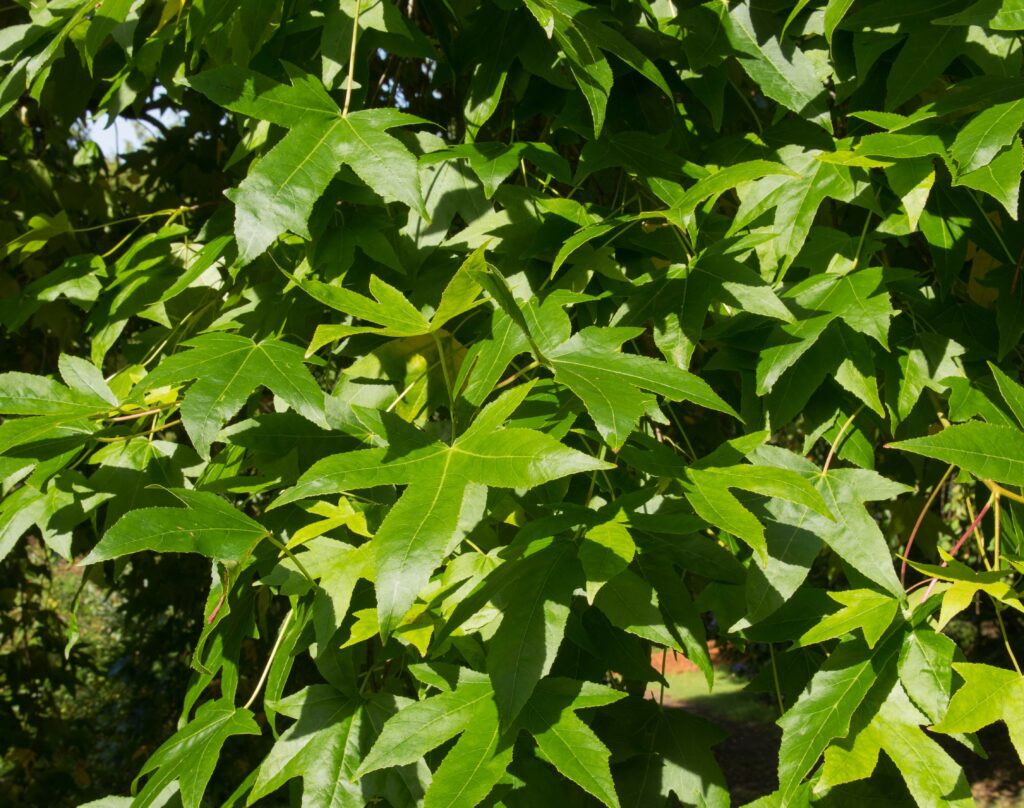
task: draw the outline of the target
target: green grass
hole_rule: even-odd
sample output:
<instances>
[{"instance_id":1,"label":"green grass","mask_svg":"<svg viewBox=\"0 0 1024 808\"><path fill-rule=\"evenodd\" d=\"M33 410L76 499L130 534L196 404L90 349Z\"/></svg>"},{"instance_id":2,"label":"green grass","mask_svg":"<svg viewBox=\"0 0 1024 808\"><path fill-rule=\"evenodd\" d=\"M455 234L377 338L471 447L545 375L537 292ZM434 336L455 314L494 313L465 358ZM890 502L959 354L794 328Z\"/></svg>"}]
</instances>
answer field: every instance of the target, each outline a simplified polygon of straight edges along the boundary
<instances>
[{"instance_id":1,"label":"green grass","mask_svg":"<svg viewBox=\"0 0 1024 808\"><path fill-rule=\"evenodd\" d=\"M669 685L665 692L666 698L683 703L711 716L730 721L771 723L777 717L769 706L756 694L746 690L747 680L735 677L724 671L716 670L712 690L709 694L704 674L699 671L666 674Z\"/></svg>"}]
</instances>

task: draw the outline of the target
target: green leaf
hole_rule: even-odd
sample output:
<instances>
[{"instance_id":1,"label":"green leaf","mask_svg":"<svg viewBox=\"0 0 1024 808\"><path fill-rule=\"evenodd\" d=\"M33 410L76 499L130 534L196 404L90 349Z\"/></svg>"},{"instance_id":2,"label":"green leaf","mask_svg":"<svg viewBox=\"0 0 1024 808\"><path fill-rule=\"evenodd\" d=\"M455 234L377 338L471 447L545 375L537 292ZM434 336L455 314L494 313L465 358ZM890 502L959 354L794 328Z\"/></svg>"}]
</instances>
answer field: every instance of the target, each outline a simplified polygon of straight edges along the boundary
<instances>
[{"instance_id":1,"label":"green leaf","mask_svg":"<svg viewBox=\"0 0 1024 808\"><path fill-rule=\"evenodd\" d=\"M674 401L690 401L700 406L736 416L735 411L713 391L707 383L692 373L652 358L620 352L619 345L641 333L638 329L592 327L583 330L547 353L556 381L567 386L583 401L598 430L612 449L621 447L640 419L655 403L655 398L643 391L650 391Z\"/></svg>"},{"instance_id":2,"label":"green leaf","mask_svg":"<svg viewBox=\"0 0 1024 808\"><path fill-rule=\"evenodd\" d=\"M527 6L549 37L554 36L568 57L571 71L590 108L593 119L595 137L600 134L604 123L606 105L613 85L613 72L601 51L612 53L650 81L670 98L672 94L656 66L635 46L615 30L605 24L610 20L594 8L576 0L527 0Z\"/></svg>"},{"instance_id":3,"label":"green leaf","mask_svg":"<svg viewBox=\"0 0 1024 808\"><path fill-rule=\"evenodd\" d=\"M468 430L450 446L418 439L412 446L394 445L390 450L363 450L328 458L316 464L300 478L298 486L276 502L275 506L317 494L333 493L385 484L408 484L406 491L384 519L373 540L380 629L383 637L389 636L412 605L434 569L453 548L449 546L456 533L470 486L530 488L567 475L613 467L565 446L544 433L521 428L497 428L524 398L524 390L511 390L486 408Z\"/></svg>"},{"instance_id":4,"label":"green leaf","mask_svg":"<svg viewBox=\"0 0 1024 808\"><path fill-rule=\"evenodd\" d=\"M871 774L877 763L879 752L883 750L896 765L916 803L922 805L953 805L965 808L974 804L966 778L962 771L938 744L919 728L926 718L916 710L901 687L897 683L866 726L855 733L851 739L826 751L819 788L827 788L865 778Z\"/></svg>"},{"instance_id":5,"label":"green leaf","mask_svg":"<svg viewBox=\"0 0 1024 808\"><path fill-rule=\"evenodd\" d=\"M141 770L139 777L152 773L132 804L142 808L154 804L168 786L176 782L184 808L199 808L204 793L215 768L221 748L228 738L237 735L259 735L260 731L249 710L235 707L226 700L207 702L200 707L194 719L175 733L150 756Z\"/></svg>"},{"instance_id":6,"label":"green leaf","mask_svg":"<svg viewBox=\"0 0 1024 808\"><path fill-rule=\"evenodd\" d=\"M954 14L936 19L934 24L943 25L961 26L968 25L980 25L998 31L1013 31L1024 30L1024 7L1020 0L979 0L967 9Z\"/></svg>"},{"instance_id":7,"label":"green leaf","mask_svg":"<svg viewBox=\"0 0 1024 808\"><path fill-rule=\"evenodd\" d=\"M963 29L948 27L936 30L927 28L911 33L902 47L889 75L885 103L886 110L893 110L919 93L938 77L957 56L964 41Z\"/></svg>"},{"instance_id":8,"label":"green leaf","mask_svg":"<svg viewBox=\"0 0 1024 808\"><path fill-rule=\"evenodd\" d=\"M575 558L574 548L567 542L556 542L547 550L536 553L524 561L519 576L528 589L520 590L505 604L500 625L488 644L487 669L494 688L495 699L504 722L511 722L529 700L538 682L550 672L563 638L574 592L582 582L579 565Z\"/></svg>"},{"instance_id":9,"label":"green leaf","mask_svg":"<svg viewBox=\"0 0 1024 808\"><path fill-rule=\"evenodd\" d=\"M314 204L342 165L347 165L384 200L402 202L429 219L423 207L416 159L399 141L387 133L388 129L421 122L416 118L391 110L369 109L331 118L303 118L274 148L258 161L239 187L227 193L236 206L235 229L241 260L246 264L265 251L279 235L289 230L301 236L309 237L308 220Z\"/></svg>"},{"instance_id":10,"label":"green leaf","mask_svg":"<svg viewBox=\"0 0 1024 808\"><path fill-rule=\"evenodd\" d=\"M901 160L885 168L885 173L890 186L900 198L906 212L910 229L915 231L935 182L936 176L933 160L927 157L920 157L907 160Z\"/></svg>"},{"instance_id":11,"label":"green leaf","mask_svg":"<svg viewBox=\"0 0 1024 808\"><path fill-rule=\"evenodd\" d=\"M890 443L888 447L936 459L957 466L983 480L992 480L1013 485L1024 485L1024 433L1015 428L976 421L950 426L933 435Z\"/></svg>"},{"instance_id":12,"label":"green leaf","mask_svg":"<svg viewBox=\"0 0 1024 808\"><path fill-rule=\"evenodd\" d=\"M428 752L462 732L476 720L489 704L493 707L493 692L486 676L463 668L459 670L458 684L453 690L435 695L409 705L389 719L372 747L360 764L354 776L360 778L371 772L388 767L399 766L415 762Z\"/></svg>"},{"instance_id":13,"label":"green leaf","mask_svg":"<svg viewBox=\"0 0 1024 808\"><path fill-rule=\"evenodd\" d=\"M474 307L481 288L473 276L485 268L484 248L480 247L466 260L443 291L438 306L429 322L398 290L375 275L371 275L369 285L373 299L337 285L326 284L312 278L292 279L309 295L328 306L358 319L376 323L380 327L370 327L328 324L319 326L307 351L308 356L330 342L358 334L368 333L391 337L411 337L435 333L450 321Z\"/></svg>"},{"instance_id":14,"label":"green leaf","mask_svg":"<svg viewBox=\"0 0 1024 808\"><path fill-rule=\"evenodd\" d=\"M825 617L813 628L803 634L799 640L799 645L804 646L840 637L851 632L855 629L862 629L867 646L872 649L891 623L899 606L898 602L890 596L865 589L859 589L845 592L829 592L830 596L844 607L838 611Z\"/></svg>"},{"instance_id":15,"label":"green leaf","mask_svg":"<svg viewBox=\"0 0 1024 808\"><path fill-rule=\"evenodd\" d=\"M748 182L767 176L794 176L794 172L785 165L775 162L763 160L754 160L723 167L701 178L679 198L666 200L672 207L671 215L680 218L689 215L702 203L709 199L717 198L727 191Z\"/></svg>"},{"instance_id":16,"label":"green leaf","mask_svg":"<svg viewBox=\"0 0 1024 808\"><path fill-rule=\"evenodd\" d=\"M956 647L954 642L946 636L933 630L921 628L907 633L904 638L898 665L900 681L911 701L933 722L937 722L945 714L952 690L952 665Z\"/></svg>"},{"instance_id":17,"label":"green leaf","mask_svg":"<svg viewBox=\"0 0 1024 808\"><path fill-rule=\"evenodd\" d=\"M952 667L965 681L955 693L943 718L933 728L936 732L950 733L973 732L997 721L1005 721L1013 745L1019 757L1024 762L1024 678L1012 671L977 663L955 662Z\"/></svg>"},{"instance_id":18,"label":"green leaf","mask_svg":"<svg viewBox=\"0 0 1024 808\"><path fill-rule=\"evenodd\" d=\"M968 173L957 177L955 184L981 191L995 199L1004 207L1011 218L1017 220L1018 213L1021 179L1021 174L1024 169L1024 147L1018 137L1014 137L1009 147L984 166Z\"/></svg>"},{"instance_id":19,"label":"green leaf","mask_svg":"<svg viewBox=\"0 0 1024 808\"><path fill-rule=\"evenodd\" d=\"M780 792L784 800L797 793L803 778L813 767L830 742L847 735L855 711L864 699L886 661L896 653L892 642L884 643L873 654L861 642L848 642L842 644L833 652L815 675L796 703L779 721L783 734L779 757Z\"/></svg>"},{"instance_id":20,"label":"green leaf","mask_svg":"<svg viewBox=\"0 0 1024 808\"><path fill-rule=\"evenodd\" d=\"M763 527L756 517L715 476L697 471L689 471L684 486L685 495L697 514L711 524L741 539L751 547L763 561L767 557L767 552Z\"/></svg>"},{"instance_id":21,"label":"green leaf","mask_svg":"<svg viewBox=\"0 0 1024 808\"><path fill-rule=\"evenodd\" d=\"M312 118L320 117L328 120L339 116L340 111L323 86L310 76L294 77L290 85L280 84L261 74L228 63L187 78L188 85L204 95L216 104L237 113L273 123L288 128L296 127Z\"/></svg>"},{"instance_id":22,"label":"green leaf","mask_svg":"<svg viewBox=\"0 0 1024 808\"><path fill-rule=\"evenodd\" d=\"M4 499L0 506L0 561L7 556L24 533L34 524L43 519L45 507L45 497L40 491L29 486L23 486Z\"/></svg>"},{"instance_id":23,"label":"green leaf","mask_svg":"<svg viewBox=\"0 0 1024 808\"><path fill-rule=\"evenodd\" d=\"M904 591L896 576L888 546L876 522L865 506L865 502L891 499L909 490L905 487L886 479L869 470L859 469L830 469L828 473L820 476L815 485L836 520L830 522L816 517L812 529L842 559L861 574L898 598L904 599Z\"/></svg>"},{"instance_id":24,"label":"green leaf","mask_svg":"<svg viewBox=\"0 0 1024 808\"><path fill-rule=\"evenodd\" d=\"M540 754L561 773L610 808L618 808L619 802L609 766L609 750L594 733L575 713L576 709L607 704L624 696L606 688L589 697L585 685L567 680L548 679L539 686L525 710L523 724L536 740Z\"/></svg>"},{"instance_id":25,"label":"green leaf","mask_svg":"<svg viewBox=\"0 0 1024 808\"><path fill-rule=\"evenodd\" d=\"M320 426L328 427L324 414L323 393L304 365L301 349L276 339L265 339L258 342L238 335L226 333L209 333L184 343L192 350L172 355L140 382L143 389L153 390L166 385L174 385L194 379L181 404L182 421L199 454L208 457L210 448L224 424L238 412L255 388L266 386L303 417Z\"/></svg>"},{"instance_id":26,"label":"green leaf","mask_svg":"<svg viewBox=\"0 0 1024 808\"><path fill-rule=\"evenodd\" d=\"M836 29L853 4L853 0L828 0L824 14L824 30L825 36L830 46Z\"/></svg>"},{"instance_id":27,"label":"green leaf","mask_svg":"<svg viewBox=\"0 0 1024 808\"><path fill-rule=\"evenodd\" d=\"M266 529L220 497L210 493L176 489L168 491L179 499L184 507L167 508L163 507L136 509L126 514L107 532L82 563L91 564L147 550L157 552L192 552L226 563L241 563L268 533Z\"/></svg>"},{"instance_id":28,"label":"green leaf","mask_svg":"<svg viewBox=\"0 0 1024 808\"><path fill-rule=\"evenodd\" d=\"M1001 571L978 572L953 558L947 551L939 547L939 553L943 560L943 566L922 564L914 562L909 562L915 569L936 579L949 582L948 586L944 587L940 612L937 624L939 630L943 629L951 619L971 605L979 592L984 592L1000 603L1024 613L1024 607L1017 593L1003 580L1004 576Z\"/></svg>"},{"instance_id":29,"label":"green leaf","mask_svg":"<svg viewBox=\"0 0 1024 808\"><path fill-rule=\"evenodd\" d=\"M629 725L643 721L645 738L630 738L640 748L654 750L649 754L638 755L616 767L616 778L623 795L623 802L630 800L630 804L652 804L660 797L669 798L670 793L685 804L704 805L714 808L724 808L730 804L728 790L711 748L724 739L724 732L708 721L685 710L658 709L657 705L649 701L639 704L634 701L621 702L612 720Z\"/></svg>"},{"instance_id":30,"label":"green leaf","mask_svg":"<svg viewBox=\"0 0 1024 808\"><path fill-rule=\"evenodd\" d=\"M0 425L0 454L11 454L13 449L31 444L36 445L49 441L58 442L68 441L79 445L85 442L89 436L98 430L99 426L95 421L84 420L75 416L47 416L43 415L24 418L9 419Z\"/></svg>"},{"instance_id":31,"label":"green leaf","mask_svg":"<svg viewBox=\"0 0 1024 808\"><path fill-rule=\"evenodd\" d=\"M754 25L749 4L744 2L729 8L723 5L714 9L719 16L730 43L736 52L741 55L739 61L751 79L759 85L764 94L782 104L789 109L831 130L831 124L824 101L824 86L815 73L813 64L805 52L799 48L785 52L777 38L759 36Z\"/></svg>"},{"instance_id":32,"label":"green leaf","mask_svg":"<svg viewBox=\"0 0 1024 808\"><path fill-rule=\"evenodd\" d=\"M1012 379L995 365L989 362L989 367L995 380L1000 393L1007 405L1019 424L1024 428L1024 387Z\"/></svg>"},{"instance_id":33,"label":"green leaf","mask_svg":"<svg viewBox=\"0 0 1024 808\"><path fill-rule=\"evenodd\" d=\"M17 372L0 373L0 412L9 415L32 415L61 416L67 419L86 417L100 414L110 409L110 403L91 389L83 391L66 387L57 382L41 376Z\"/></svg>"},{"instance_id":34,"label":"green leaf","mask_svg":"<svg viewBox=\"0 0 1024 808\"><path fill-rule=\"evenodd\" d=\"M604 585L594 600L594 605L604 613L613 625L642 638L682 653L684 649L668 627L668 622L659 607L657 595L651 586L637 574L627 569L620 573Z\"/></svg>"},{"instance_id":35,"label":"green leaf","mask_svg":"<svg viewBox=\"0 0 1024 808\"><path fill-rule=\"evenodd\" d=\"M117 397L111 390L101 372L96 366L84 359L62 353L58 360L61 375L67 385L72 389L85 395L97 396L116 408L120 403Z\"/></svg>"},{"instance_id":36,"label":"green leaf","mask_svg":"<svg viewBox=\"0 0 1024 808\"><path fill-rule=\"evenodd\" d=\"M601 587L625 569L633 559L636 553L636 545L626 526L618 522L606 522L591 528L580 540L578 553L585 577L587 597L591 604Z\"/></svg>"},{"instance_id":37,"label":"green leaf","mask_svg":"<svg viewBox=\"0 0 1024 808\"><path fill-rule=\"evenodd\" d=\"M361 753L361 745L366 720L360 705L327 685L313 685L288 699L298 707L297 721L283 732L257 770L249 800L256 800L268 795L296 776L303 779L303 808L345 808L365 805L365 799L361 788L352 781Z\"/></svg>"},{"instance_id":38,"label":"green leaf","mask_svg":"<svg viewBox=\"0 0 1024 808\"><path fill-rule=\"evenodd\" d=\"M1018 100L992 106L981 112L960 130L950 149L950 155L957 164L959 173L964 174L974 171L988 164L1007 146L1014 142L1024 122L1024 98Z\"/></svg>"},{"instance_id":39,"label":"green leaf","mask_svg":"<svg viewBox=\"0 0 1024 808\"><path fill-rule=\"evenodd\" d=\"M483 706L472 722L465 730L434 773L429 787L424 797L424 808L474 808L481 803L504 775L513 758L513 748L509 738L502 735L496 708L491 704Z\"/></svg>"}]
</instances>

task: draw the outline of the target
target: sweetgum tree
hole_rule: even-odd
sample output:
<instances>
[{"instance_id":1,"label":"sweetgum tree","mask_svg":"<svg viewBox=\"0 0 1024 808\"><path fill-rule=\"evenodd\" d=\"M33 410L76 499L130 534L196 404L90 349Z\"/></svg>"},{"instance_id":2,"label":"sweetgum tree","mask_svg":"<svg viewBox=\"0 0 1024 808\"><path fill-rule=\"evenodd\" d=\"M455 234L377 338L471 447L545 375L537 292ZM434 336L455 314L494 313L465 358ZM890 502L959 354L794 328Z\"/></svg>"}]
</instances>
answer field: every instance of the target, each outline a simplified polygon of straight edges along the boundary
<instances>
[{"instance_id":1,"label":"sweetgum tree","mask_svg":"<svg viewBox=\"0 0 1024 808\"><path fill-rule=\"evenodd\" d=\"M0 554L7 570L24 571L25 543L42 540L54 566L74 559L101 588L149 570L132 603L187 603L197 626L176 729L146 739L132 796L111 797L105 805L216 804L321 806L730 805L731 796L714 753L722 730L656 699L664 652L683 653L713 681L707 638L758 654L782 731L775 790L758 805L972 805L968 781L949 753L957 745L983 754L975 731L1004 721L1016 752L1024 753L1020 580L1024 564L1024 388L1019 384L1024 326L1024 233L1018 223L1024 99L1020 0L601 0L247 0L20 0L1 9L0 311L6 372L0 376ZM136 150L106 160L83 133L101 115L154 134ZM968 612L997 639L970 656L947 633Z\"/></svg>"}]
</instances>

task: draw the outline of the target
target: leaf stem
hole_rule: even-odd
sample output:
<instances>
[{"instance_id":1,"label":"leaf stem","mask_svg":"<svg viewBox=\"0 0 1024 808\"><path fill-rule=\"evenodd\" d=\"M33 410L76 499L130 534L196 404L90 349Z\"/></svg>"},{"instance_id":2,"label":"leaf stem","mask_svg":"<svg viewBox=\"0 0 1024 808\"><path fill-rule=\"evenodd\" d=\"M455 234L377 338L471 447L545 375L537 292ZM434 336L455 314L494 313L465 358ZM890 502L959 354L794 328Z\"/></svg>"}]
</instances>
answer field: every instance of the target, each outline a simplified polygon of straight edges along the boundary
<instances>
[{"instance_id":1,"label":"leaf stem","mask_svg":"<svg viewBox=\"0 0 1024 808\"><path fill-rule=\"evenodd\" d=\"M992 481L988 480L983 480L983 482L990 491L1000 497L1005 497L1013 501L1024 504L1024 496L1011 491Z\"/></svg>"},{"instance_id":2,"label":"leaf stem","mask_svg":"<svg viewBox=\"0 0 1024 808\"><path fill-rule=\"evenodd\" d=\"M167 405L162 407L152 408L151 409L125 415L113 417L109 419L112 422L124 422L143 418L161 413L164 410L170 407L172 405Z\"/></svg>"},{"instance_id":3,"label":"leaf stem","mask_svg":"<svg viewBox=\"0 0 1024 808\"><path fill-rule=\"evenodd\" d=\"M346 89L342 114L342 118L347 117L349 111L353 88L354 73L359 21L361 10L362 0L356 0L356 4L354 16L349 59L349 69L347 78Z\"/></svg>"},{"instance_id":4,"label":"leaf stem","mask_svg":"<svg viewBox=\"0 0 1024 808\"><path fill-rule=\"evenodd\" d=\"M862 250L868 228L872 215L871 211L868 211L858 242L854 262L853 269L856 269L859 264Z\"/></svg>"},{"instance_id":5,"label":"leaf stem","mask_svg":"<svg viewBox=\"0 0 1024 808\"><path fill-rule=\"evenodd\" d=\"M259 679L248 701L244 704L243 709L249 709L255 700L259 692L262 688L265 682L274 659L283 641L288 624L294 611L289 611L283 620L279 629L277 638Z\"/></svg>"},{"instance_id":6,"label":"leaf stem","mask_svg":"<svg viewBox=\"0 0 1024 808\"><path fill-rule=\"evenodd\" d=\"M385 412L391 412L414 387L436 367L441 362L436 362L431 364L421 373L416 376L398 395L385 410Z\"/></svg>"},{"instance_id":7,"label":"leaf stem","mask_svg":"<svg viewBox=\"0 0 1024 808\"><path fill-rule=\"evenodd\" d=\"M840 443L846 431L851 425L856 417L865 406L861 404L842 425L833 442L827 455L820 475L824 477L827 473L833 458Z\"/></svg>"},{"instance_id":8,"label":"leaf stem","mask_svg":"<svg viewBox=\"0 0 1024 808\"><path fill-rule=\"evenodd\" d=\"M535 360L495 385L495 389L500 389L510 384L524 374L540 366L539 360Z\"/></svg>"},{"instance_id":9,"label":"leaf stem","mask_svg":"<svg viewBox=\"0 0 1024 808\"><path fill-rule=\"evenodd\" d=\"M1001 507L999 494L996 494L994 504L994 527L993 550L993 562L992 569L996 570L1000 570L1001 560L1000 554L1001 546Z\"/></svg>"},{"instance_id":10,"label":"leaf stem","mask_svg":"<svg viewBox=\"0 0 1024 808\"><path fill-rule=\"evenodd\" d=\"M992 568L989 563L984 545L984 535L980 523L974 532L974 536L978 547L978 551L982 562L987 571L991 571ZM970 498L966 498L965 505L969 518L973 521L975 516ZM993 494L992 504L998 499L998 495Z\"/></svg>"},{"instance_id":11,"label":"leaf stem","mask_svg":"<svg viewBox=\"0 0 1024 808\"><path fill-rule=\"evenodd\" d=\"M924 517L930 508L939 492L947 481L955 466L950 465L935 486L919 514L904 549L900 576L901 584L905 585L905 581L908 562L907 559L913 546L916 536L923 522Z\"/></svg>"},{"instance_id":12,"label":"leaf stem","mask_svg":"<svg viewBox=\"0 0 1024 808\"><path fill-rule=\"evenodd\" d=\"M773 643L768 643L773 680L775 693L780 716L784 714L785 710L777 668L776 661L776 657Z\"/></svg>"},{"instance_id":13,"label":"leaf stem","mask_svg":"<svg viewBox=\"0 0 1024 808\"><path fill-rule=\"evenodd\" d=\"M974 193L968 193L972 200L991 230L1003 250L1009 264L1015 264L1014 259L1001 234L992 221L986 213L983 207Z\"/></svg>"},{"instance_id":14,"label":"leaf stem","mask_svg":"<svg viewBox=\"0 0 1024 808\"><path fill-rule=\"evenodd\" d=\"M1024 675L1010 644L1002 616L1002 604L998 602L995 598L992 597L995 613L1004 645L1012 663L1018 675Z\"/></svg>"},{"instance_id":15,"label":"leaf stem","mask_svg":"<svg viewBox=\"0 0 1024 808\"><path fill-rule=\"evenodd\" d=\"M951 549L949 553L950 557L954 557L961 547L974 532L977 527L992 505L996 496L994 493L979 512L971 524L965 532ZM923 599L924 601L928 600L938 579L933 577L930 582ZM941 567L947 567L949 562L943 561Z\"/></svg>"},{"instance_id":16,"label":"leaf stem","mask_svg":"<svg viewBox=\"0 0 1024 808\"><path fill-rule=\"evenodd\" d=\"M452 427L452 441L457 435L457 426L454 390L450 375L442 342L436 331L432 331L432 336L436 345L449 402L449 411Z\"/></svg>"},{"instance_id":17,"label":"leaf stem","mask_svg":"<svg viewBox=\"0 0 1024 808\"><path fill-rule=\"evenodd\" d=\"M317 584L315 580L301 562L290 547L275 536L272 532L268 531L266 536L275 547L285 554L288 559L292 561L300 572L315 589Z\"/></svg>"},{"instance_id":18,"label":"leaf stem","mask_svg":"<svg viewBox=\"0 0 1024 808\"><path fill-rule=\"evenodd\" d=\"M120 441L133 439L139 437L151 436L156 433L164 431L181 423L181 419L177 419L140 433L131 433L133 434L104 438L97 438L97 442L110 443L114 443Z\"/></svg>"},{"instance_id":19,"label":"leaf stem","mask_svg":"<svg viewBox=\"0 0 1024 808\"><path fill-rule=\"evenodd\" d=\"M694 461L699 457L691 442L686 431L671 405L666 403L664 409L669 415L670 419L680 434L684 441L690 454L691 461ZM673 443L679 449L678 445Z\"/></svg>"},{"instance_id":20,"label":"leaf stem","mask_svg":"<svg viewBox=\"0 0 1024 808\"><path fill-rule=\"evenodd\" d=\"M763 126L756 111L740 87L737 86L734 82L730 81L729 83L736 93L750 114L757 128L759 134L763 134Z\"/></svg>"}]
</instances>

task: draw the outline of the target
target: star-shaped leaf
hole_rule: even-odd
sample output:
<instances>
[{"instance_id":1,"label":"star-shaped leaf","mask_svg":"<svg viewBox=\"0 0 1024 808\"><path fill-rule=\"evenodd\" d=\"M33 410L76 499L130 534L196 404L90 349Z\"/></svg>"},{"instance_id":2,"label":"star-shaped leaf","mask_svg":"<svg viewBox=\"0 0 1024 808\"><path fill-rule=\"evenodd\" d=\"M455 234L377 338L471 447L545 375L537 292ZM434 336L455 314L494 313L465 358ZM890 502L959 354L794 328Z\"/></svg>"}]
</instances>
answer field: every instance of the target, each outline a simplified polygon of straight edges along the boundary
<instances>
[{"instance_id":1,"label":"star-shaped leaf","mask_svg":"<svg viewBox=\"0 0 1024 808\"><path fill-rule=\"evenodd\" d=\"M380 631L385 638L396 628L456 536L470 486L529 488L575 473L613 467L566 446L540 431L500 426L524 400L531 386L521 385L498 398L481 412L466 432L449 445L432 440L387 413L382 419L389 442L388 448L360 450L323 459L303 474L297 485L275 501L273 508L311 496L384 485L408 485L401 498L389 511L373 539Z\"/></svg>"},{"instance_id":2,"label":"star-shaped leaf","mask_svg":"<svg viewBox=\"0 0 1024 808\"><path fill-rule=\"evenodd\" d=\"M195 718L175 733L150 756L138 777L153 773L135 799L133 805L144 808L152 804L172 782L176 781L184 808L199 808L201 800L218 760L221 748L228 738L237 735L260 735L260 730L249 710L236 707L226 699L204 703L198 710Z\"/></svg>"},{"instance_id":3,"label":"star-shaped leaf","mask_svg":"<svg viewBox=\"0 0 1024 808\"><path fill-rule=\"evenodd\" d=\"M313 685L287 699L297 720L281 734L257 771L250 798L256 800L269 794L294 777L303 778L302 808L361 808L367 803L361 788L352 778L362 753L361 742L365 734L365 718L361 704L327 685Z\"/></svg>"},{"instance_id":4,"label":"star-shaped leaf","mask_svg":"<svg viewBox=\"0 0 1024 808\"><path fill-rule=\"evenodd\" d=\"M228 333L209 333L183 343L192 350L174 354L165 360L139 384L142 390L151 390L168 385L176 385L194 379L181 404L182 421L198 452L206 458L221 428L243 405L249 396L257 387L266 386L303 417L326 429L323 393L303 363L303 352L297 347L271 337L257 342L245 337Z\"/></svg>"},{"instance_id":5,"label":"star-shaped leaf","mask_svg":"<svg viewBox=\"0 0 1024 808\"><path fill-rule=\"evenodd\" d=\"M291 86L281 85L264 76L231 65L191 78L191 85L228 109L290 128L287 134L264 156L256 162L239 187L227 193L236 206L235 233L241 262L248 263L263 252L280 234L288 230L309 238L308 219L314 205L342 165L348 165L362 180L387 201L401 201L429 218L423 207L416 159L401 142L387 133L388 129L426 121L393 109L367 109L344 115L317 79L294 71Z\"/></svg>"},{"instance_id":6,"label":"star-shaped leaf","mask_svg":"<svg viewBox=\"0 0 1024 808\"><path fill-rule=\"evenodd\" d=\"M568 321L560 306L536 305L532 302L524 306L517 303L505 278L489 265L486 271L477 271L474 276L525 336L537 360L551 369L556 381L568 387L584 403L599 432L612 449L620 448L643 416L657 405L655 393L673 401L690 401L700 406L739 417L731 407L715 393L708 383L693 373L660 360L636 354L624 353L620 350L622 344L641 335L643 328L607 327L588 327L573 335L554 340L568 329Z\"/></svg>"},{"instance_id":7,"label":"star-shaped leaf","mask_svg":"<svg viewBox=\"0 0 1024 808\"><path fill-rule=\"evenodd\" d=\"M953 664L954 669L965 680L955 693L942 720L932 728L936 731L947 733L973 732L1000 720L1005 722L1013 745L1020 759L1024 763L1024 678L1014 671L983 664L961 662Z\"/></svg>"},{"instance_id":8,"label":"star-shaped leaf","mask_svg":"<svg viewBox=\"0 0 1024 808\"><path fill-rule=\"evenodd\" d=\"M82 563L91 564L146 550L157 552L192 552L226 563L241 562L269 531L214 493L170 489L169 493L180 499L184 507L139 508L128 512L111 527Z\"/></svg>"}]
</instances>

